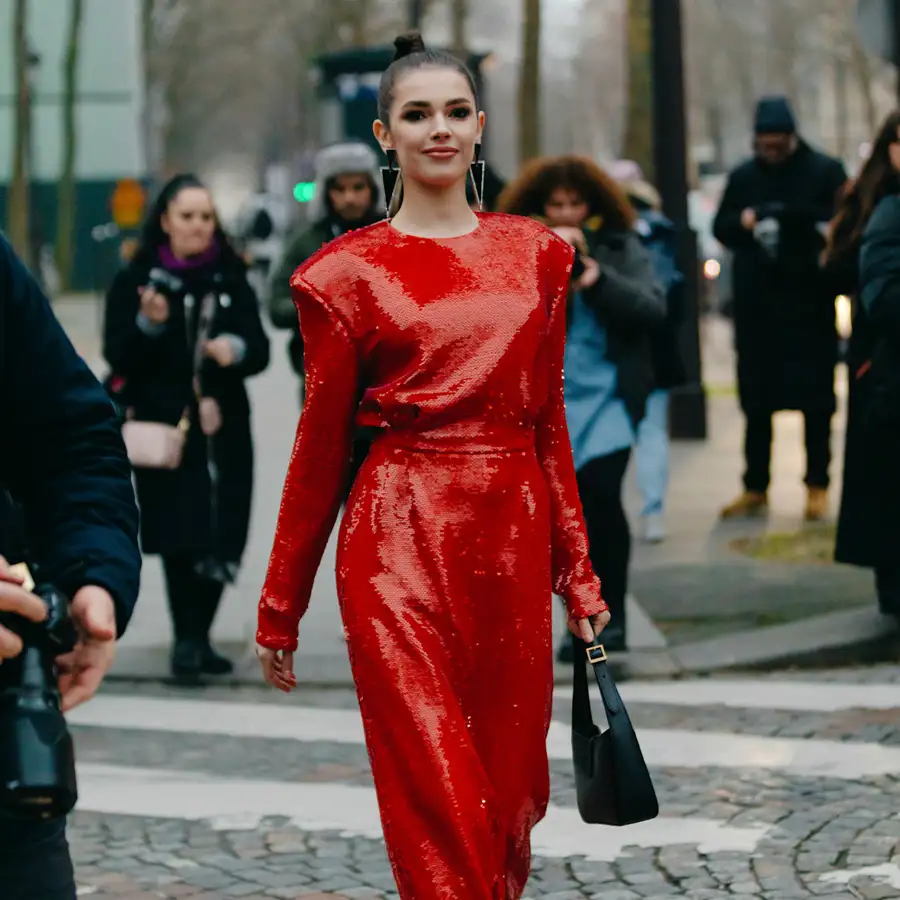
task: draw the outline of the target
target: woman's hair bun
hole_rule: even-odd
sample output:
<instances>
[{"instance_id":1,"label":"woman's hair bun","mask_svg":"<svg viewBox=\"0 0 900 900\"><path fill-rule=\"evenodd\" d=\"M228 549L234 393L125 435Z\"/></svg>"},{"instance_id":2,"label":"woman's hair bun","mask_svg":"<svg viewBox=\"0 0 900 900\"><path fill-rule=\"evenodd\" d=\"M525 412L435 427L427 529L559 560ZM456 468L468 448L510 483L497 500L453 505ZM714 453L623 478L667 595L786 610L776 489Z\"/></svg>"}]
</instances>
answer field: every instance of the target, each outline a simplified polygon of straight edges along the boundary
<instances>
[{"instance_id":1,"label":"woman's hair bun","mask_svg":"<svg viewBox=\"0 0 900 900\"><path fill-rule=\"evenodd\" d=\"M398 36L394 42L395 50L394 61L401 59L414 53L424 52L426 49L421 33L417 30L410 30Z\"/></svg>"}]
</instances>

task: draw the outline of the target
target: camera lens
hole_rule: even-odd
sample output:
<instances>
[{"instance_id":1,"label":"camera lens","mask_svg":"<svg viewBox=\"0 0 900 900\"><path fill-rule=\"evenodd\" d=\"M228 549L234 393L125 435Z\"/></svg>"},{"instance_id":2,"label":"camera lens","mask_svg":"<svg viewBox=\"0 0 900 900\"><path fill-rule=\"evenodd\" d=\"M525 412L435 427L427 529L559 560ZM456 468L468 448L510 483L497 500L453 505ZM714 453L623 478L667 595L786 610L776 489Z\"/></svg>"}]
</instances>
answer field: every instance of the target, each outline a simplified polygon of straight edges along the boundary
<instances>
[{"instance_id":1,"label":"camera lens","mask_svg":"<svg viewBox=\"0 0 900 900\"><path fill-rule=\"evenodd\" d=\"M24 647L22 654L0 665L0 814L22 819L37 820L59 817L70 812L78 799L73 743L63 716L57 682L56 657L73 648L75 635L68 613L68 601L53 588L39 588L35 590L48 606L48 618L40 624L4 617L4 623L20 634Z\"/></svg>"}]
</instances>

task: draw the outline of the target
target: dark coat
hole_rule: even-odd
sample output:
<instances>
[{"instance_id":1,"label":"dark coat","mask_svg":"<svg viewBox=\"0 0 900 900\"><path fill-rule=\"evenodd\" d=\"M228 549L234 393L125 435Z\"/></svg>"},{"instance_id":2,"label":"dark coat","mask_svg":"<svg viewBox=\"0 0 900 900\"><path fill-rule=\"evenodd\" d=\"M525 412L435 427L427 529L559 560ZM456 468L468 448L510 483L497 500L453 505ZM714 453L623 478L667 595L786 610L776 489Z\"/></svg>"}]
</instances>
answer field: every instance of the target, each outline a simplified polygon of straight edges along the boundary
<instances>
[{"instance_id":1,"label":"dark coat","mask_svg":"<svg viewBox=\"0 0 900 900\"><path fill-rule=\"evenodd\" d=\"M861 322L856 352L856 390L854 399L855 437L850 464L852 504L842 511L840 545L837 552L839 560L874 567L897 568L900 543L900 443L900 196L889 196L879 203L864 232L859 258L859 302Z\"/></svg>"},{"instance_id":2,"label":"dark coat","mask_svg":"<svg viewBox=\"0 0 900 900\"><path fill-rule=\"evenodd\" d=\"M832 281L837 292L851 297L853 302L852 330L847 353L848 385L848 407L844 450L842 492L834 559L838 562L870 567L875 563L874 543L871 531L871 495L873 483L867 460L866 447L867 436L866 417L870 395L871 380L868 376L873 338L872 328L864 309L859 301L859 244L848 247L828 261L823 273Z\"/></svg>"},{"instance_id":3,"label":"dark coat","mask_svg":"<svg viewBox=\"0 0 900 900\"><path fill-rule=\"evenodd\" d=\"M135 263L118 274L107 295L104 334L104 354L116 379L123 380L122 400L137 420L177 423L186 406L190 409L191 424L181 467L175 471L137 470L136 479L142 518L141 544L145 553L212 555L236 569L245 548L250 517L253 475L253 453L249 402L244 380L266 369L269 361L269 343L260 319L257 299L247 281L243 264L230 252L216 264L174 273L183 283L182 289L169 292L171 315L161 334L147 335L138 326L139 288L149 283L150 266ZM201 394L218 400L224 424L214 437L208 439L200 429L192 382L193 370L192 355L197 327L195 314L203 297L212 292L216 299L210 335L234 334L245 341L246 353L242 361L225 369L207 359L200 372ZM211 478L209 462L218 477Z\"/></svg>"},{"instance_id":4,"label":"dark coat","mask_svg":"<svg viewBox=\"0 0 900 900\"><path fill-rule=\"evenodd\" d=\"M87 583L104 587L114 598L119 636L124 633L138 596L141 562L137 541L138 517L130 470L113 407L102 387L73 348L35 280L17 258L7 241L0 236L0 404L4 421L0 443L0 552L14 562L27 561L37 577L54 583L69 597Z\"/></svg>"},{"instance_id":5,"label":"dark coat","mask_svg":"<svg viewBox=\"0 0 900 900\"><path fill-rule=\"evenodd\" d=\"M599 264L601 275L596 284L582 292L583 300L597 315L607 330L607 359L617 367L617 394L623 402L635 426L644 418L647 398L655 385L651 334L665 322L667 308L665 294L657 279L652 258L636 232L621 232L601 229L586 231L589 253Z\"/></svg>"},{"instance_id":6,"label":"dark coat","mask_svg":"<svg viewBox=\"0 0 900 900\"><path fill-rule=\"evenodd\" d=\"M641 211L636 228L652 259L657 280L662 288L666 299L666 316L662 324L653 329L650 336L651 354L654 376L654 390L667 390L684 385L687 381L687 373L679 342L679 331L685 317L685 279L678 267L678 235L674 224L663 213L650 209Z\"/></svg>"},{"instance_id":7,"label":"dark coat","mask_svg":"<svg viewBox=\"0 0 900 900\"><path fill-rule=\"evenodd\" d=\"M817 260L825 242L816 227L831 220L838 191L847 179L842 163L801 143L793 156L782 166L771 166L753 158L731 172L714 224L714 236L733 253L734 317L740 402L745 412L774 412L779 410L830 411L835 410L834 371L838 354L838 338L835 325L834 290L823 276ZM741 227L741 214L745 208L754 208L759 221L773 216L780 224L781 236L777 258L770 258L751 232Z\"/></svg>"}]
</instances>

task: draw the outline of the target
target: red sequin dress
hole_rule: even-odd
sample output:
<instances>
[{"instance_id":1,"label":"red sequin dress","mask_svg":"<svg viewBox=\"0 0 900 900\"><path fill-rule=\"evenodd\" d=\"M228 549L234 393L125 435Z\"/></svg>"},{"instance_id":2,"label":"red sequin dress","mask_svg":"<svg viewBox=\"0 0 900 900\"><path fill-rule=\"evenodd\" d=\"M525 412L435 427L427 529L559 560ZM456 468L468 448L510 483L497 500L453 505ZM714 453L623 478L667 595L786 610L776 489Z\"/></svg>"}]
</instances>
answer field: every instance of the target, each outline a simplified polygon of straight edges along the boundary
<instances>
[{"instance_id":1,"label":"red sequin dress","mask_svg":"<svg viewBox=\"0 0 900 900\"><path fill-rule=\"evenodd\" d=\"M412 900L506 900L521 897L530 870L530 831L545 813L550 790L546 745L552 694L551 588L565 599L570 615L587 617L606 608L591 567L563 408L565 305L573 251L541 224L525 218L483 213L474 232L456 238L430 239L404 235L385 222L355 231L329 244L295 273L292 283L305 345L307 396L288 470L271 559L259 607L258 642L268 648L294 650L318 565L341 505L354 429L365 425L381 429L354 483L338 537L337 588L388 850L401 898Z\"/></svg>"}]
</instances>

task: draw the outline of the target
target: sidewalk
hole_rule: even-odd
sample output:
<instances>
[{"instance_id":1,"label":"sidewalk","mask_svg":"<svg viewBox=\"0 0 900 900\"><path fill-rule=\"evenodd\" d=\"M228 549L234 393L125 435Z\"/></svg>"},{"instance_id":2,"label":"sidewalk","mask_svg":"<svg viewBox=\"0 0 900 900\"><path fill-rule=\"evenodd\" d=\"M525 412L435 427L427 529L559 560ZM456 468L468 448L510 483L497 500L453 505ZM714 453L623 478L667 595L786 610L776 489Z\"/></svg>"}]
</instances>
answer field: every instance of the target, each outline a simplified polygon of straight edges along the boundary
<instances>
[{"instance_id":1,"label":"sidewalk","mask_svg":"<svg viewBox=\"0 0 900 900\"><path fill-rule=\"evenodd\" d=\"M831 651L872 654L895 651L888 626L875 611L871 573L844 567L763 562L742 556L729 547L730 541L767 531L790 532L801 528L804 501L802 423L798 414L776 416L770 519L758 523L719 523L717 510L741 488L743 421L735 396L730 327L720 319L706 322L703 329L704 378L708 391L709 440L673 443L668 518L670 536L663 544L650 546L634 541L630 630L633 650L621 660L626 671L647 676L832 658ZM237 680L258 680L253 648L257 598L267 565L284 476L298 418L296 382L287 362L285 334L272 334L272 367L250 383L257 457L255 502L250 541L238 585L227 592L215 629L215 641L241 660ZM310 609L301 626L297 676L301 684L347 684L350 675L334 591L335 529L315 582ZM130 629L122 641L113 675L122 678L165 678L170 630L158 560L146 559L141 598ZM99 313L95 299L86 296L58 301L54 307L80 352L99 366ZM833 510L837 511L844 416L843 403L834 423ZM631 469L626 488L627 508L634 524L640 505ZM554 624L560 636L564 627L561 613ZM560 679L570 678L570 672L562 669Z\"/></svg>"}]
</instances>

